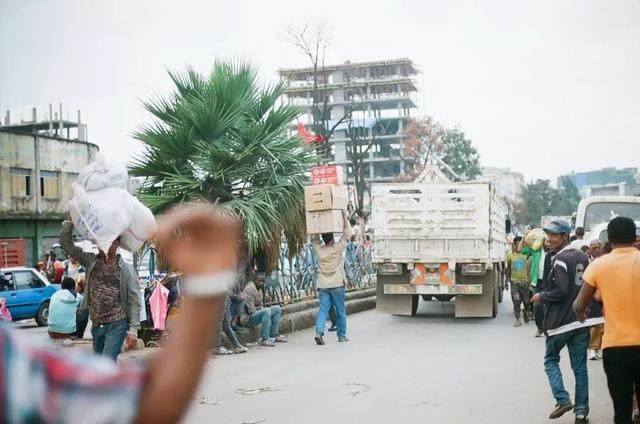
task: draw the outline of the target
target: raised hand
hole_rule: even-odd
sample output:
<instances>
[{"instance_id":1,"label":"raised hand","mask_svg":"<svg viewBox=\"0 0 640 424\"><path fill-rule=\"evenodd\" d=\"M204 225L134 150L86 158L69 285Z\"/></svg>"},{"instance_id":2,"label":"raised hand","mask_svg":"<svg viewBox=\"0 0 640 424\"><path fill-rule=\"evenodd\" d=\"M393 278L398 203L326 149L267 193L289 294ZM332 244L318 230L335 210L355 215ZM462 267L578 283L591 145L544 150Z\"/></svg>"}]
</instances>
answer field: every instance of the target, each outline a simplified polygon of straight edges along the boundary
<instances>
[{"instance_id":1,"label":"raised hand","mask_svg":"<svg viewBox=\"0 0 640 424\"><path fill-rule=\"evenodd\" d=\"M218 272L236 269L238 249L241 240L238 220L228 212L209 204L199 203L183 205L173 210L159 219L159 225L154 238L157 247L166 257L172 268L186 275L213 274Z\"/></svg>"}]
</instances>

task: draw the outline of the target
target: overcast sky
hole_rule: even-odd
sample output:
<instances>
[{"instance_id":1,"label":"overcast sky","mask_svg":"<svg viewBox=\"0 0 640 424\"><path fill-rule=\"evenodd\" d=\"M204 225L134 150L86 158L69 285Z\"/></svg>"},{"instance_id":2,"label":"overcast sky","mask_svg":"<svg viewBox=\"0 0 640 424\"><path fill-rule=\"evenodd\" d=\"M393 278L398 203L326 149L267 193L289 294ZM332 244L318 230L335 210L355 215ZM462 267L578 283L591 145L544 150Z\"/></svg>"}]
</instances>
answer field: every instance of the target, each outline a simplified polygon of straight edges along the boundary
<instances>
[{"instance_id":1,"label":"overcast sky","mask_svg":"<svg viewBox=\"0 0 640 424\"><path fill-rule=\"evenodd\" d=\"M289 23L325 17L334 28L334 42L327 53L327 63L410 57L419 67L420 110L449 126L459 125L479 149L483 166L508 166L529 178L554 178L561 173L611 166L639 166L640 145L640 1L547 0L419 1L272 1L114 1L0 0L0 111L11 110L27 119L31 106L37 106L44 113L49 101L81 109L91 139L110 157L125 160L141 148L129 135L148 118L139 101L172 90L165 69L183 69L187 64L206 72L216 58L245 58L256 64L265 80L276 78L276 68L308 65L302 55L282 39L282 29Z\"/></svg>"}]
</instances>

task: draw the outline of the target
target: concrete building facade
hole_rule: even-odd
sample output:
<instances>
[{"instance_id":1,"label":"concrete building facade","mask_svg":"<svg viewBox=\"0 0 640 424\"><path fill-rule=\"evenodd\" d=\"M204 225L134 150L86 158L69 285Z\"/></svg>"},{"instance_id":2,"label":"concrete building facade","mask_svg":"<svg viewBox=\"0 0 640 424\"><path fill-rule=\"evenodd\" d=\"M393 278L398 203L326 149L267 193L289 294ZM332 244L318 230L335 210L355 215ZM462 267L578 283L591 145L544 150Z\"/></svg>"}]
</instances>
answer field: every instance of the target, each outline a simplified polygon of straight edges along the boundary
<instances>
[{"instance_id":1,"label":"concrete building facade","mask_svg":"<svg viewBox=\"0 0 640 424\"><path fill-rule=\"evenodd\" d=\"M10 243L18 239L24 250L24 261L27 266L31 266L57 242L60 224L66 215L67 206L73 194L71 183L75 180L82 169L94 159L99 147L85 140L86 126L78 122L51 119L38 122L35 109L32 121L11 124L9 114L5 117L4 125L0 126L0 259ZM6 265L0 260L0 266Z\"/></svg>"},{"instance_id":2,"label":"concrete building facade","mask_svg":"<svg viewBox=\"0 0 640 424\"><path fill-rule=\"evenodd\" d=\"M331 141L331 163L343 166L348 179L351 174L349 153L345 145L349 140L349 131L362 131L365 137L375 140L368 153L368 157L365 161L365 175L368 181L373 182L391 181L408 170L408 164L400 157L406 121L416 107L415 95L417 89L414 77L419 71L410 59L394 59L377 61L326 66L316 72L317 88L314 89L314 69L309 67L299 68L279 69L279 75L291 83L286 96L291 103L303 107L306 113L300 118L304 125L312 124L312 110L314 90L322 98L327 98L327 104L331 109L331 126L342 118L348 110L352 111L350 121L339 124Z\"/></svg>"},{"instance_id":3,"label":"concrete building facade","mask_svg":"<svg viewBox=\"0 0 640 424\"><path fill-rule=\"evenodd\" d=\"M587 197L597 195L636 195L640 194L640 175L637 168L633 167L620 169L611 167L598 170L568 174L560 177L557 183L561 187L563 177L569 178L577 187L582 197Z\"/></svg>"}]
</instances>

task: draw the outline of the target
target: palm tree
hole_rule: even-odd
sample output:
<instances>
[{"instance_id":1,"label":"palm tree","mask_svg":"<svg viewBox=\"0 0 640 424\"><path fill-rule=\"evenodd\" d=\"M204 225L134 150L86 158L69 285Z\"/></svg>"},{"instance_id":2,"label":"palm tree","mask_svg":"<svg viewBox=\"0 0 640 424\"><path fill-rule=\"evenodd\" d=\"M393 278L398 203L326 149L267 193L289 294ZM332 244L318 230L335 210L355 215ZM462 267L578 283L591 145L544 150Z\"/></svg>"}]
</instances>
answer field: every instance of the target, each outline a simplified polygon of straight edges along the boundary
<instances>
[{"instance_id":1,"label":"palm tree","mask_svg":"<svg viewBox=\"0 0 640 424\"><path fill-rule=\"evenodd\" d=\"M304 208L304 185L308 169L317 161L313 149L303 144L298 137L289 133L288 126L301 112L297 107L279 103L286 89L284 81L267 87L259 85L255 69L246 63L216 62L211 73L207 77L189 68L181 73L168 72L177 90L170 95L153 99L144 103L145 108L155 117L152 123L142 127L134 136L146 146L143 154L130 165L131 175L147 177L140 193L143 202L156 212L186 201L202 199L216 203L232 212L242 220L248 252L260 259L258 267L269 270L276 264L282 235L288 244L290 251L297 252L305 239Z\"/></svg>"}]
</instances>

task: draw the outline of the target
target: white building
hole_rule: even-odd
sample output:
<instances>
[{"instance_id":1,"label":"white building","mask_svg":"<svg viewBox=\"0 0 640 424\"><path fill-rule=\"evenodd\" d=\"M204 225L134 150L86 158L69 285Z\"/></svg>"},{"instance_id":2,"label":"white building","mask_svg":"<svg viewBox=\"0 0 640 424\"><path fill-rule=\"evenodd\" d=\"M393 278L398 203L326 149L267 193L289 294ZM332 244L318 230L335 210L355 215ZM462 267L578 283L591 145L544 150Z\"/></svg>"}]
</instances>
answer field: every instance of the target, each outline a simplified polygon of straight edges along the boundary
<instances>
[{"instance_id":1,"label":"white building","mask_svg":"<svg viewBox=\"0 0 640 424\"><path fill-rule=\"evenodd\" d=\"M523 187L525 186L524 176L520 173L514 172L509 168L489 167L483 167L481 176L477 178L478 181L491 182L495 187L498 194L506 199L511 204L515 203L521 200Z\"/></svg>"}]
</instances>

